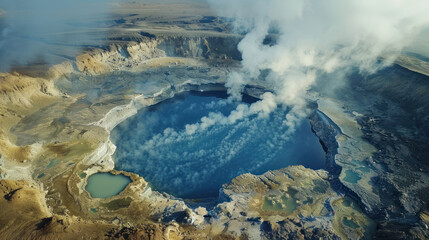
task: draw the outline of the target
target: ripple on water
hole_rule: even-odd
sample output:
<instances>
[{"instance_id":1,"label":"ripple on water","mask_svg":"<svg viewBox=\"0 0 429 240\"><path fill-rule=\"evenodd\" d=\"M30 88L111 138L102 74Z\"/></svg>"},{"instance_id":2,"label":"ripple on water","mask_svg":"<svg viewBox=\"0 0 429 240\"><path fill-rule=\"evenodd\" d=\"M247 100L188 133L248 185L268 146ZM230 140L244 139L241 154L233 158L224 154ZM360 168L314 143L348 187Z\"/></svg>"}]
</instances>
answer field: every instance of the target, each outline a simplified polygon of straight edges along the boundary
<instances>
[{"instance_id":1,"label":"ripple on water","mask_svg":"<svg viewBox=\"0 0 429 240\"><path fill-rule=\"evenodd\" d=\"M211 119L217 119L220 115L227 116L240 105L249 107L249 103L237 102L231 102L215 96L198 96L191 94L186 94L140 111L134 116L119 124L112 132L112 141L117 147L114 157L115 165L118 170L130 171L139 174L147 180L155 190L163 191L182 198L197 198L216 197L222 185L242 173L262 174L269 170L278 169L292 165L303 165L310 168L317 169L323 168L325 163L325 154L319 140L311 130L310 122L306 118L297 128L293 135L287 134L288 128L284 123L285 116L289 110L285 107L279 107L276 111L265 117L252 116L241 119L232 124L218 124L210 125ZM186 126L202 122L210 126L200 131L188 133Z\"/></svg>"}]
</instances>

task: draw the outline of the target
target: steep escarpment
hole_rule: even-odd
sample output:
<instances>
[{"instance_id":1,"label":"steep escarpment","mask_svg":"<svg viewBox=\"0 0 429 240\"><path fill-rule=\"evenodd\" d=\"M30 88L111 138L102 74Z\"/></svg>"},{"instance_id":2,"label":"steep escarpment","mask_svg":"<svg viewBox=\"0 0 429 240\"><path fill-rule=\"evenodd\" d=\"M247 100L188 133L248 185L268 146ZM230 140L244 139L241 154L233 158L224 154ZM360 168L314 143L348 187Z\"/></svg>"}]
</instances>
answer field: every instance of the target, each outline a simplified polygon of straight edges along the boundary
<instances>
[{"instance_id":1,"label":"steep escarpment","mask_svg":"<svg viewBox=\"0 0 429 240\"><path fill-rule=\"evenodd\" d=\"M138 42L131 42L127 44L111 44L106 50L102 49L95 49L76 57L76 65L78 70L82 72L95 75L96 74L102 74L125 68L130 69L137 66L143 62L153 58L166 57L165 52L156 48L158 44L158 40L152 40L146 39L146 41Z\"/></svg>"},{"instance_id":2,"label":"steep escarpment","mask_svg":"<svg viewBox=\"0 0 429 240\"><path fill-rule=\"evenodd\" d=\"M241 54L236 47L241 39L241 36L237 35L227 35L225 36L187 37L180 36L174 37L162 37L161 42L158 47L166 52L166 56L188 57L193 58L216 59L226 59L241 60Z\"/></svg>"},{"instance_id":3,"label":"steep escarpment","mask_svg":"<svg viewBox=\"0 0 429 240\"><path fill-rule=\"evenodd\" d=\"M241 38L235 35L208 36L204 37L192 36L151 36L143 36L137 41L124 41L111 45L105 49L94 49L76 57L76 65L78 70L85 73L95 75L108 73L114 71L128 70L129 71L141 71L150 67L154 67L163 65L169 62L177 65L184 60L194 59L219 60L233 60L237 61L241 59L241 55L237 48L237 45Z\"/></svg>"}]
</instances>

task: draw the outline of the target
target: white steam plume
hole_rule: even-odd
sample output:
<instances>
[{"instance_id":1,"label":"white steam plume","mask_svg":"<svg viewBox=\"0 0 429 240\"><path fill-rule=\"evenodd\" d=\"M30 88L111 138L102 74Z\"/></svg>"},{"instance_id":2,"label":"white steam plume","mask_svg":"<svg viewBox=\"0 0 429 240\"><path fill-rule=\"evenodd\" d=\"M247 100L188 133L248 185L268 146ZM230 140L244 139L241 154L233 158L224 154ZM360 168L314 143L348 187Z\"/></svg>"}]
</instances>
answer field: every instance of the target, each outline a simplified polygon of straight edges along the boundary
<instances>
[{"instance_id":1,"label":"white steam plume","mask_svg":"<svg viewBox=\"0 0 429 240\"><path fill-rule=\"evenodd\" d=\"M246 35L238 47L242 54L242 61L243 71L231 73L226 85L233 98L240 98L240 93L244 86L259 76L262 70L270 70L266 78L274 87L274 97L276 102L291 106L291 110L286 117L286 122L292 129L298 120L306 115L305 108L305 93L316 81L318 74L357 68L363 73L372 73L392 62L393 57L379 64L379 56L392 56L402 50L429 22L429 0L328 0L324 1L314 0L208 0L212 7L223 17L232 18L236 30ZM277 39L273 45L264 44L264 40L270 33ZM263 99L258 105L264 105L267 101Z\"/></svg>"}]
</instances>

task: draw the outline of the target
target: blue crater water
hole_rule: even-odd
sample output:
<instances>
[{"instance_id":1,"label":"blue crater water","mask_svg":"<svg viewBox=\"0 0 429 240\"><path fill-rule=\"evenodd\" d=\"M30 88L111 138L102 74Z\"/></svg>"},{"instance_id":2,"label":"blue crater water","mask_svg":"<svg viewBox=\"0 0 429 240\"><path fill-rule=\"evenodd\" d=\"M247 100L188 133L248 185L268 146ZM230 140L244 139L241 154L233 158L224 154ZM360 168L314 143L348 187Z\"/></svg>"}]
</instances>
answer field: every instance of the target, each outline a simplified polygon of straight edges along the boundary
<instances>
[{"instance_id":1,"label":"blue crater water","mask_svg":"<svg viewBox=\"0 0 429 240\"><path fill-rule=\"evenodd\" d=\"M201 122L201 118L215 112L228 116L240 103L232 103L216 95L202 96L190 93L163 102L140 111L135 115L117 126L112 133L112 140L117 147L114 157L117 169L137 173L146 179L154 189L166 192L175 196L189 199L216 197L222 184L227 183L236 176L244 173L261 174L269 170L279 169L291 165L303 165L310 168L319 169L324 167L325 159L325 154L317 138L312 131L308 120L304 120L292 136L286 134L288 128L283 122L288 109L280 107L266 118L262 118L255 115L240 120L233 124L216 124L204 130L190 134L185 131L186 125Z\"/></svg>"}]
</instances>

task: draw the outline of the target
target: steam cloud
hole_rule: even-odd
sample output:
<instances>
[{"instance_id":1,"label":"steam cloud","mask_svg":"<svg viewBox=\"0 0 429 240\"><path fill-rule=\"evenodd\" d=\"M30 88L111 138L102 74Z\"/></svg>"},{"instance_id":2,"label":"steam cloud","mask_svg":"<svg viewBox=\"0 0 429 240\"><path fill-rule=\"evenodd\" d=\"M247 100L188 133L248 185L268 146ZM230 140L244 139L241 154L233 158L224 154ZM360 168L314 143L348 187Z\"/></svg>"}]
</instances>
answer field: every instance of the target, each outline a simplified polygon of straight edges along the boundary
<instances>
[{"instance_id":1,"label":"steam cloud","mask_svg":"<svg viewBox=\"0 0 429 240\"><path fill-rule=\"evenodd\" d=\"M109 4L114 0L78 0L68 1L46 0L0 0L0 71L7 71L14 65L25 65L36 61L48 63L57 63L64 60L64 57L73 57L82 46L96 46L103 40L103 36L94 37L89 34L97 31L96 27L102 26L101 19L105 20L110 11Z\"/></svg>"},{"instance_id":2,"label":"steam cloud","mask_svg":"<svg viewBox=\"0 0 429 240\"><path fill-rule=\"evenodd\" d=\"M239 99L244 86L259 76L262 70L268 70L269 73L265 80L271 84L275 92L273 96L264 96L261 102L257 103L264 113L273 109L273 103L290 105L291 109L286 116L285 123L289 125L292 131L297 122L306 115L305 106L305 93L313 85L320 74L331 74L348 71L352 68L358 68L361 73L373 73L383 67L392 63L394 56L410 43L429 22L427 11L429 7L429 2L422 0L352 0L348 1L338 0L330 0L324 1L310 0L208 0L211 5L221 16L233 19L233 24L236 31L245 34L244 39L240 42L238 47L242 54L242 61L243 71L231 73L226 85L232 98ZM384 57L385 61L379 62L380 56ZM269 38L276 39L270 43Z\"/></svg>"},{"instance_id":3,"label":"steam cloud","mask_svg":"<svg viewBox=\"0 0 429 240\"><path fill-rule=\"evenodd\" d=\"M312 133L308 121L302 124L294 135L294 143L287 142L291 136L288 132L288 126L283 124L285 112L289 110L280 107L266 117L259 117L254 115L246 117L232 109L244 109L242 113L252 112L242 104L236 107L239 103L207 97L196 97L191 95L182 100L161 105L154 111L142 111L135 116L118 125L112 133L112 139L117 148L115 156L119 169L136 172L143 176L161 190L183 197L217 196L219 188L222 184L229 181L237 175L248 172L259 174L271 169L276 169L289 165L301 164L307 167L320 168L324 163L325 155L316 136ZM185 123L192 123L202 118L201 122L187 126L198 126L197 130L201 131L190 132ZM224 116L232 110L229 118Z\"/></svg>"}]
</instances>

